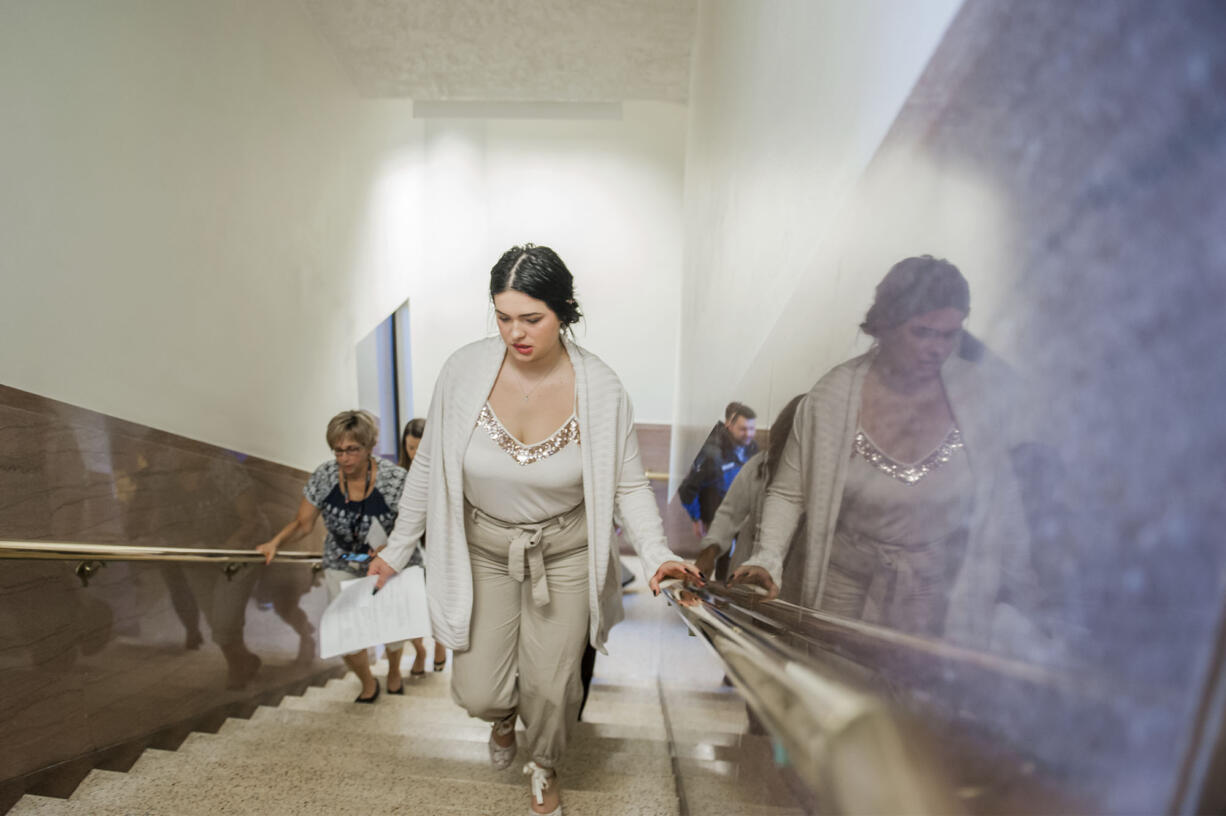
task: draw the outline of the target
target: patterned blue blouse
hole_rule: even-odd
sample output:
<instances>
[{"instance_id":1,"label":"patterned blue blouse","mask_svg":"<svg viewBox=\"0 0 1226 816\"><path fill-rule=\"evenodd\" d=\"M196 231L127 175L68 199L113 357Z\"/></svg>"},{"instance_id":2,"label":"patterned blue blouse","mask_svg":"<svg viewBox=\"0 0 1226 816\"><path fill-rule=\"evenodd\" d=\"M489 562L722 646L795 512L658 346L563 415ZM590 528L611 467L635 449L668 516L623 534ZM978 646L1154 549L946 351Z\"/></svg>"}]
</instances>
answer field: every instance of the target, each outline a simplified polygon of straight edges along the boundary
<instances>
[{"instance_id":1,"label":"patterned blue blouse","mask_svg":"<svg viewBox=\"0 0 1226 816\"><path fill-rule=\"evenodd\" d=\"M385 532L390 534L396 521L398 505L407 475L407 470L385 460L377 458L372 492L362 501L349 501L340 487L338 464L333 460L319 466L313 473L304 489L304 496L311 504L319 509L327 532L324 548L323 565L326 569L344 570L359 576L365 575L370 560L355 561L345 556L361 556L368 552L367 537L373 523L379 523ZM359 480L365 483L364 474Z\"/></svg>"}]
</instances>

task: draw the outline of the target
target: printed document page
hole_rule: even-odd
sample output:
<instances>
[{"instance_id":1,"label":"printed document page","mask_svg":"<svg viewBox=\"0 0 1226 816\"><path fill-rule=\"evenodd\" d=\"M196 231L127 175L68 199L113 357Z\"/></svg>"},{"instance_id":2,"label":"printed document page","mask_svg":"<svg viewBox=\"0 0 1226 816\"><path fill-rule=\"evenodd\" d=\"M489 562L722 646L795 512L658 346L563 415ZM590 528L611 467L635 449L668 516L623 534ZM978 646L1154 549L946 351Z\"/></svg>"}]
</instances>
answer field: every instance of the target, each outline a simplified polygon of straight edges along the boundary
<instances>
[{"instance_id":1,"label":"printed document page","mask_svg":"<svg viewBox=\"0 0 1226 816\"><path fill-rule=\"evenodd\" d=\"M377 594L372 594L376 580L375 575L343 582L341 592L324 611L320 624L320 656L324 658L355 652L375 645L431 635L424 580L424 572L421 567L409 567L387 582Z\"/></svg>"}]
</instances>

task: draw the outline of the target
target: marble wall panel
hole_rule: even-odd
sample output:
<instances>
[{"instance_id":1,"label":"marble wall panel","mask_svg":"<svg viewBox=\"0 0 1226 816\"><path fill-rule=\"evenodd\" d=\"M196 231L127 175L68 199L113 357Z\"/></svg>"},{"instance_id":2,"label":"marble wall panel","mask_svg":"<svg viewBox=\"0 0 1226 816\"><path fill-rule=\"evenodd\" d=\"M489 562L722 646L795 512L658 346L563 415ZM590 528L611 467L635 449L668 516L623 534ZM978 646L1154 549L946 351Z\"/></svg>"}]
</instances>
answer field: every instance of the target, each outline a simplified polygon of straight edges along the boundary
<instances>
[{"instance_id":1,"label":"marble wall panel","mask_svg":"<svg viewBox=\"0 0 1226 816\"><path fill-rule=\"evenodd\" d=\"M309 567L293 565L247 566L229 580L218 565L111 561L83 587L72 561L5 560L0 569L0 776L0 783L132 739L138 739L222 705L297 683L337 664L316 656L315 628L327 595ZM30 540L250 549L288 521L299 503L306 473L0 386L0 541ZM293 549L318 552L323 542L321 529Z\"/></svg>"},{"instance_id":2,"label":"marble wall panel","mask_svg":"<svg viewBox=\"0 0 1226 816\"><path fill-rule=\"evenodd\" d=\"M1076 679L1053 700L1017 693L1008 685L966 675L947 687L914 678L914 698L940 699L957 718L990 730L990 743L1016 749L1042 775L1092 804L1073 812L1222 812L1223 802L1197 805L1197 785L1224 772L1204 761L1206 745L1221 734L1222 637L1226 591L1226 502L1226 428L1220 408L1226 383L1226 322L1222 318L1226 278L1226 5L1201 0L1093 2L966 0L835 224L796 236L766 226L741 244L797 242L807 272L785 303L755 362L756 376L724 388L781 396L807 390L837 360L868 344L854 337L863 310L815 320L815 306L867 290L900 257L928 252L951 258L972 278L972 330L1030 379L1026 402L1011 407L1033 423L1042 461L1018 468L1028 494L1032 562L1042 596L1031 603L1040 634L1001 638L999 650L1070 671ZM782 110L773 136L804 146L809 134L790 128L785 106L822 103L795 97L773 99ZM709 142L734 142L745 134L738 121L710 122ZM720 210L728 224L777 226L757 211ZM807 199L782 187L782 205L805 209ZM691 426L674 429L675 445L699 439ZM701 180L739 193L736 178ZM765 45L744 43L764 63L772 57ZM763 31L775 20L762 4Z\"/></svg>"},{"instance_id":3,"label":"marble wall panel","mask_svg":"<svg viewBox=\"0 0 1226 816\"><path fill-rule=\"evenodd\" d=\"M76 668L80 629L96 632L108 609L88 603L69 565L55 562L5 562L0 567L0 733L0 780L84 753L91 748L84 693L85 678Z\"/></svg>"},{"instance_id":4,"label":"marble wall panel","mask_svg":"<svg viewBox=\"0 0 1226 816\"><path fill-rule=\"evenodd\" d=\"M667 472L669 459L669 448L671 437L671 426L666 424L636 423L636 429L642 462L645 470L655 472Z\"/></svg>"}]
</instances>

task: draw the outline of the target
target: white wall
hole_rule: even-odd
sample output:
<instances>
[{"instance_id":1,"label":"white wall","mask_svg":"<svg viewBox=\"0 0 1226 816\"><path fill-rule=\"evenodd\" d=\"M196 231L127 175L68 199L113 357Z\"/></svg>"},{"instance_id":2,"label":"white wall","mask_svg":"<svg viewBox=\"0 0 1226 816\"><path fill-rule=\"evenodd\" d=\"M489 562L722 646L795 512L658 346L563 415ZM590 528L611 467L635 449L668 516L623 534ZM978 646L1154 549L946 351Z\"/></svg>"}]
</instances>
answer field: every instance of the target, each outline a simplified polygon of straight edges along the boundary
<instances>
[{"instance_id":1,"label":"white wall","mask_svg":"<svg viewBox=\"0 0 1226 816\"><path fill-rule=\"evenodd\" d=\"M391 268L395 246L355 259L357 237L368 217L361 207L385 153L420 137L421 125L409 118L410 105L358 101L295 3L117 2L7 3L0 7L0 104L5 121L0 149L0 234L3 299L0 303L0 382L155 427L299 466L312 466L326 454L323 427L330 414L357 401L353 346L369 329L353 295Z\"/></svg>"},{"instance_id":2,"label":"white wall","mask_svg":"<svg viewBox=\"0 0 1226 816\"><path fill-rule=\"evenodd\" d=\"M941 235L905 229L907 206L879 208L900 194L912 205L946 178L917 164L914 185L868 193L864 173L961 1L831 0L817 4L806 0L705 0L699 6L699 27L692 78L687 152L685 245L679 391L673 438L673 473L682 472L727 401L738 398L755 408L765 426L791 396L811 386L817 374L847 356L856 343L856 327L871 300L872 287L895 259L923 252L964 258ZM876 229L848 218L853 211L877 219ZM864 212L866 195L877 209Z\"/></svg>"},{"instance_id":3,"label":"white wall","mask_svg":"<svg viewBox=\"0 0 1226 816\"><path fill-rule=\"evenodd\" d=\"M685 111L680 105L626 102L622 121L432 120L427 125L425 139L427 187L433 194L427 215L429 237L420 251L430 273L415 277L411 293L415 412L423 415L439 367L453 348L495 330L488 301L488 272L501 253L513 245L531 242L554 247L575 276L577 295L587 320L576 329L579 342L605 359L623 379L635 403L637 419L646 422L670 422L672 414L676 316L680 294L681 214Z\"/></svg>"},{"instance_id":4,"label":"white wall","mask_svg":"<svg viewBox=\"0 0 1226 816\"><path fill-rule=\"evenodd\" d=\"M356 343L412 295L414 393L424 403L445 354L487 331L484 276L504 246L523 240L553 243L574 269L592 319L586 342L618 367L647 419L671 416L672 348L653 344L659 363L642 362L641 292L675 301L680 275L680 211L684 112L673 106L628 106L625 122L428 124L412 118L410 102L359 99L296 2L226 3L61 0L0 5L0 174L4 191L0 204L0 383L295 466L311 467L326 455L322 429L332 413L357 404ZM526 197L517 174L554 191ZM667 323L651 307L646 319Z\"/></svg>"}]
</instances>

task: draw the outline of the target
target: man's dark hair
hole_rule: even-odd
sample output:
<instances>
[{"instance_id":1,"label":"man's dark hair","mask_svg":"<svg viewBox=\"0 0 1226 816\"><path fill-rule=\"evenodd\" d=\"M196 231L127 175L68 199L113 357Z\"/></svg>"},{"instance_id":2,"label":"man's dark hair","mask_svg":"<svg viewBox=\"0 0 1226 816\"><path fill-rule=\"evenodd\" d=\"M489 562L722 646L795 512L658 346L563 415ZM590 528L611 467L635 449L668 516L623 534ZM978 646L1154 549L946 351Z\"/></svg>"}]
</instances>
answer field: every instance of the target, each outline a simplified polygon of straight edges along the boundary
<instances>
[{"instance_id":1,"label":"man's dark hair","mask_svg":"<svg viewBox=\"0 0 1226 816\"><path fill-rule=\"evenodd\" d=\"M725 422L730 422L734 420L738 417L743 417L747 419L756 419L756 413L748 406L740 402L734 401L726 405L725 414Z\"/></svg>"}]
</instances>

